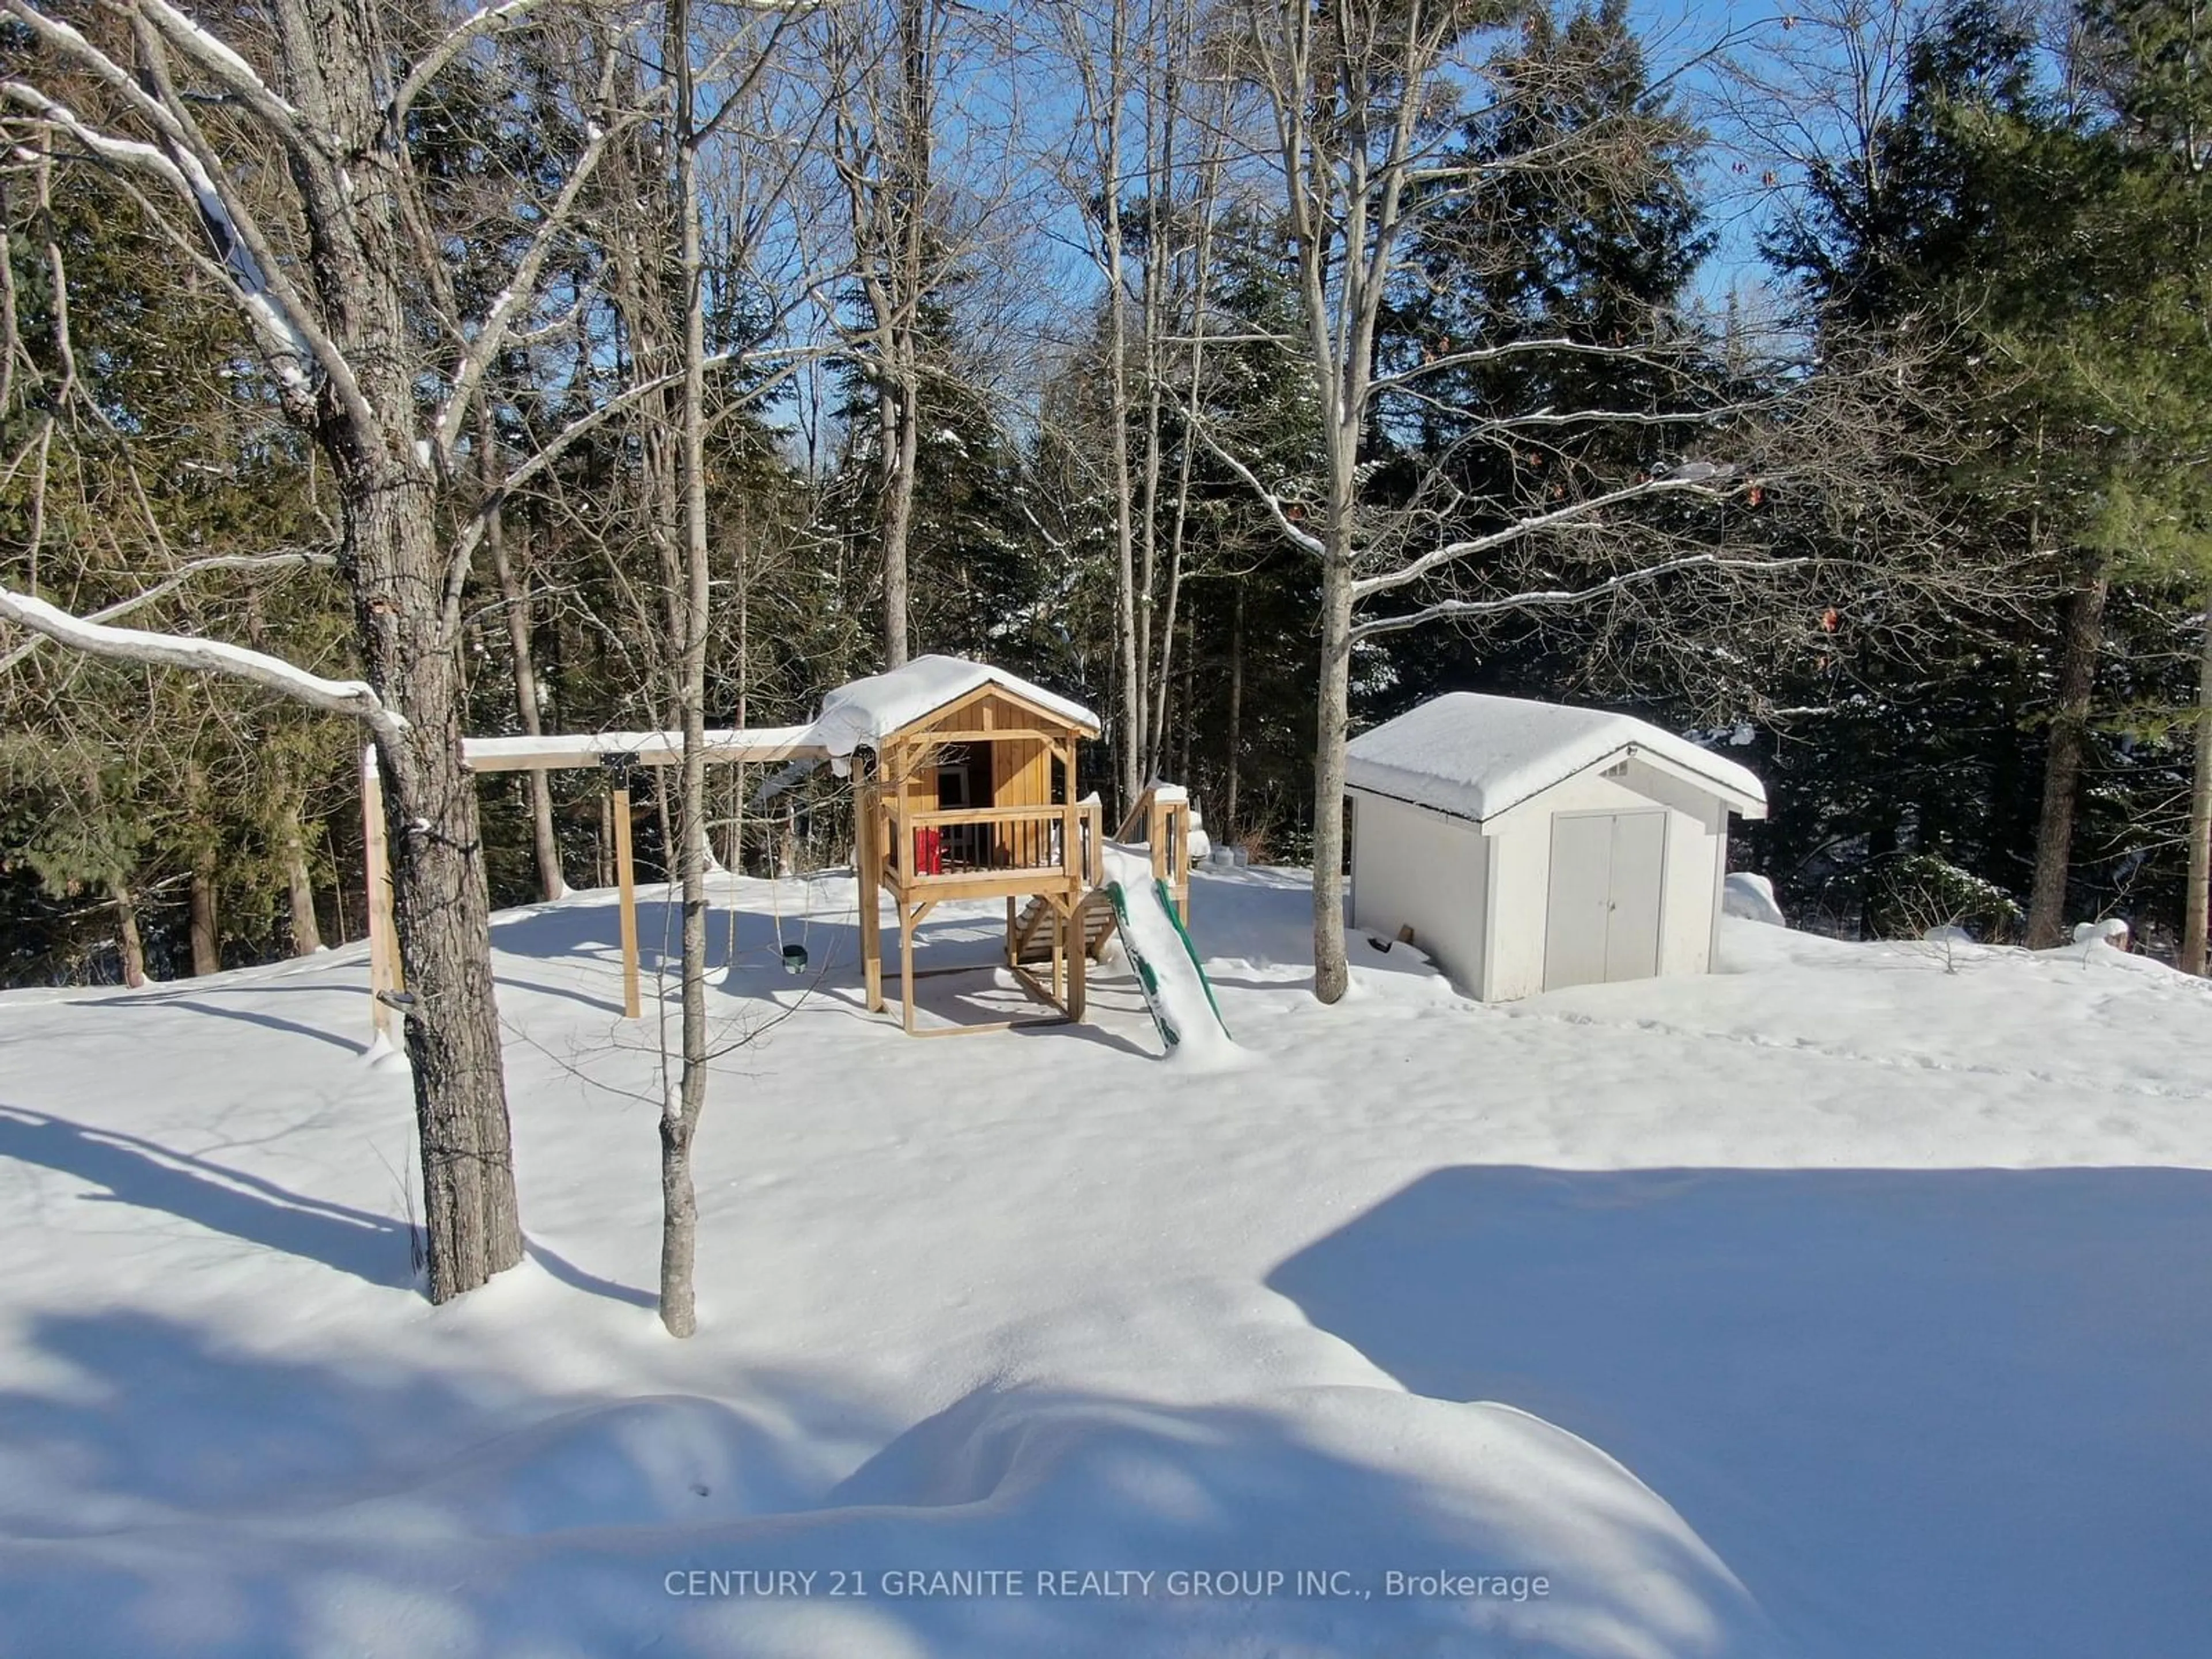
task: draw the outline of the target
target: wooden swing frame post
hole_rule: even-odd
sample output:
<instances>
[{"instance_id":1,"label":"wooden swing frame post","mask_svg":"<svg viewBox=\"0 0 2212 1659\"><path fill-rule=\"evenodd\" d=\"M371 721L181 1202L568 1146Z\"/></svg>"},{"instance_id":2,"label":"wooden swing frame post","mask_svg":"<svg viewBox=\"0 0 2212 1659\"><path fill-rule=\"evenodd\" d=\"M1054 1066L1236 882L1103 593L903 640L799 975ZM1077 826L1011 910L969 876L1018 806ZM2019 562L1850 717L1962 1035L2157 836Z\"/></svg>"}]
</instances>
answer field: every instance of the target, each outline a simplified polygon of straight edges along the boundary
<instances>
[{"instance_id":1,"label":"wooden swing frame post","mask_svg":"<svg viewBox=\"0 0 2212 1659\"><path fill-rule=\"evenodd\" d=\"M630 770L629 765L611 763L611 796L619 908L619 926L623 964L624 1017L632 1020L641 1018L641 1009L631 807Z\"/></svg>"},{"instance_id":2,"label":"wooden swing frame post","mask_svg":"<svg viewBox=\"0 0 2212 1659\"><path fill-rule=\"evenodd\" d=\"M387 825L375 749L370 744L362 750L362 781L365 877L373 1030L377 1036L391 1041L392 1006L390 999L404 990L404 973L397 942Z\"/></svg>"}]
</instances>

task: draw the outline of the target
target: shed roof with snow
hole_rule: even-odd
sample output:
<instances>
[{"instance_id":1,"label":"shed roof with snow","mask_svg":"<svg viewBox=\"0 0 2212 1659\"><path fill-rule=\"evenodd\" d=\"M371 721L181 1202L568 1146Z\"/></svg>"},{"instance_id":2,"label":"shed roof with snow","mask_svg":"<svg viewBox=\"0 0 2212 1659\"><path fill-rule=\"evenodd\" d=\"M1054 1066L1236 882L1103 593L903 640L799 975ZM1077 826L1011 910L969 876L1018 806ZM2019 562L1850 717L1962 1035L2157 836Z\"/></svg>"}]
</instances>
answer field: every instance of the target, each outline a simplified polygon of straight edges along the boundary
<instances>
[{"instance_id":1,"label":"shed roof with snow","mask_svg":"<svg viewBox=\"0 0 2212 1659\"><path fill-rule=\"evenodd\" d=\"M1354 738L1347 747L1347 785L1480 823L1492 819L1569 779L1632 756L1705 789L1745 817L1765 817L1765 793L1760 780L1746 768L1644 720L1620 713L1464 691L1439 696Z\"/></svg>"},{"instance_id":2,"label":"shed roof with snow","mask_svg":"<svg viewBox=\"0 0 2212 1659\"><path fill-rule=\"evenodd\" d=\"M1353 806L1352 922L1378 939L1411 939L1473 995L1492 1002L1571 986L1708 970L1717 945L1731 815L1765 816L1765 788L1747 769L1644 721L1621 714L1492 696L1455 694L1439 697L1360 737L1349 744L1346 782Z\"/></svg>"}]
</instances>

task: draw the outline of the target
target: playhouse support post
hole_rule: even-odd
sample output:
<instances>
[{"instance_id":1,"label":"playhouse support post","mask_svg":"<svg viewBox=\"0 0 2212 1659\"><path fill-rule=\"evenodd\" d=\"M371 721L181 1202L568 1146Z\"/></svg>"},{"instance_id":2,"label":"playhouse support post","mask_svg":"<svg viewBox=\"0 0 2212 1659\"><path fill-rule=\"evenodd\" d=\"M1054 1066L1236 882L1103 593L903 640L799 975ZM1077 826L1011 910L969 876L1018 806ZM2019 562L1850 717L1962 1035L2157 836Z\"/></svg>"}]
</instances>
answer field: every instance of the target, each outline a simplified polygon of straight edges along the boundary
<instances>
[{"instance_id":1,"label":"playhouse support post","mask_svg":"<svg viewBox=\"0 0 2212 1659\"><path fill-rule=\"evenodd\" d=\"M641 1016L638 935L633 852L630 792L626 781L617 783L611 796L623 979L624 1014L634 1020Z\"/></svg>"},{"instance_id":2,"label":"playhouse support post","mask_svg":"<svg viewBox=\"0 0 2212 1659\"><path fill-rule=\"evenodd\" d=\"M1065 1009L1066 974L1066 964L1071 915L1070 907L1063 901L1052 901L1055 913L1052 935L1052 1000Z\"/></svg>"},{"instance_id":3,"label":"playhouse support post","mask_svg":"<svg viewBox=\"0 0 2212 1659\"><path fill-rule=\"evenodd\" d=\"M1079 897L1069 908L1065 926L1069 929L1068 972L1066 1011L1071 1020L1080 1021L1085 1018L1086 1004L1086 978L1088 948L1087 927L1083 904Z\"/></svg>"},{"instance_id":4,"label":"playhouse support post","mask_svg":"<svg viewBox=\"0 0 2212 1659\"><path fill-rule=\"evenodd\" d=\"M904 901L901 900L898 906L900 917L902 1019L904 1030L910 1035L915 1032L913 932L920 916L921 906L910 914Z\"/></svg>"},{"instance_id":5,"label":"playhouse support post","mask_svg":"<svg viewBox=\"0 0 2212 1659\"><path fill-rule=\"evenodd\" d=\"M380 781L374 747L363 748L362 785L364 845L365 901L369 945L369 963L373 1032L390 1040L392 1012L385 995L403 989L396 935L386 824Z\"/></svg>"},{"instance_id":6,"label":"playhouse support post","mask_svg":"<svg viewBox=\"0 0 2212 1659\"><path fill-rule=\"evenodd\" d=\"M880 908L882 860L876 790L872 784L856 791L855 839L859 884L857 901L866 1008L871 1012L883 1012Z\"/></svg>"}]
</instances>

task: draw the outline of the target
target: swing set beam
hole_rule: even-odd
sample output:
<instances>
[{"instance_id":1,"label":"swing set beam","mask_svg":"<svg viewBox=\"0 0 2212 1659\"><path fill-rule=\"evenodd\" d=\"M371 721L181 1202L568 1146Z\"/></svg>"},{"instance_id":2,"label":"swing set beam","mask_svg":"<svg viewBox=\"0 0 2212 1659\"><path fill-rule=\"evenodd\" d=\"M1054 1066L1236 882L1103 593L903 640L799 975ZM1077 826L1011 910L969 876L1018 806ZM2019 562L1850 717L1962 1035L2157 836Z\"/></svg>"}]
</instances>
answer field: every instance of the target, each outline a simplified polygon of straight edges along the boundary
<instances>
[{"instance_id":1,"label":"swing set beam","mask_svg":"<svg viewBox=\"0 0 2212 1659\"><path fill-rule=\"evenodd\" d=\"M636 767L680 764L684 752L681 732L625 732L582 735L464 738L462 763L475 773L597 769L608 776L620 919L623 1015L631 1020L642 1017L630 780ZM374 1034L391 1040L392 1012L404 988L392 900L389 836L405 828L391 824L373 747L364 747L361 774L365 873L368 896L372 1018ZM827 748L809 739L811 727L791 726L756 730L716 729L706 732L705 756L708 765L772 764L827 757Z\"/></svg>"}]
</instances>

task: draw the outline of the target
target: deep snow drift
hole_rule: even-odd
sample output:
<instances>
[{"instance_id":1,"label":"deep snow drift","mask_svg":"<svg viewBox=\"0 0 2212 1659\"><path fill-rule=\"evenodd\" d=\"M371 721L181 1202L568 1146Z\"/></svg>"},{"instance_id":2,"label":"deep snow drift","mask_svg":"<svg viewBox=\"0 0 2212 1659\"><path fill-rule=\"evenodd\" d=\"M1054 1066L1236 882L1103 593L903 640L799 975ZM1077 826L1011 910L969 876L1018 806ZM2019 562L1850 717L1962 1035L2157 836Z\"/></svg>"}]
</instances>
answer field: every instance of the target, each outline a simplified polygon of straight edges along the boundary
<instances>
[{"instance_id":1,"label":"deep snow drift","mask_svg":"<svg viewBox=\"0 0 2212 1659\"><path fill-rule=\"evenodd\" d=\"M716 1009L762 1036L726 1059L702 1136L701 1335L668 1340L650 1311L657 1224L653 1024L620 1019L614 909L603 894L503 916L495 927L530 1263L437 1310L410 1288L404 1071L362 1058L368 1002L359 950L141 993L20 992L0 1002L0 1654L991 1655L1769 1655L1892 1659L2188 1653L2211 1627L2212 1354L2212 1001L2203 987L2098 944L2037 957L1954 946L1844 946L1731 919L1722 975L1565 992L1499 1009L1465 1002L1406 947L1358 951L1353 996L1325 1010L1306 994L1308 891L1295 872L1196 872L1191 927L1245 1059L1228 1072L1166 1065L1127 975L1093 981L1094 1024L918 1043L860 1011L850 882L717 884L738 932ZM923 929L929 965L990 957L1003 912L945 906ZM925 981L933 1018L984 1018L1018 1000L996 974ZM811 988L776 966L773 916L825 971Z\"/></svg>"}]
</instances>

